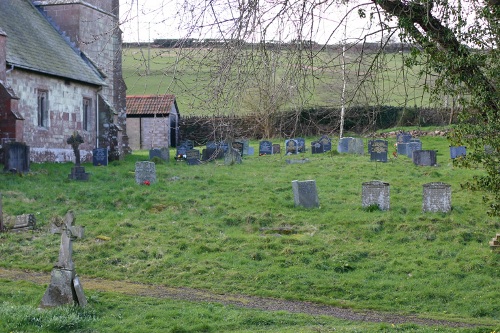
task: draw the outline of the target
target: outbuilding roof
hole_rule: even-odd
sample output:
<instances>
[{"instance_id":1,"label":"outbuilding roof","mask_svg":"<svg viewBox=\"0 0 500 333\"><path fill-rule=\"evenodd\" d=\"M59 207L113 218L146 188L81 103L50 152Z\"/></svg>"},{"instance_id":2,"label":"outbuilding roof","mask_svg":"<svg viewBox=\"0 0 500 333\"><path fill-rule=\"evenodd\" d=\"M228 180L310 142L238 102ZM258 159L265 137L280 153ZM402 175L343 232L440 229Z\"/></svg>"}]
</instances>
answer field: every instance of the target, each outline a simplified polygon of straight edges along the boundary
<instances>
[{"instance_id":1,"label":"outbuilding roof","mask_svg":"<svg viewBox=\"0 0 500 333\"><path fill-rule=\"evenodd\" d=\"M164 95L132 95L126 97L126 110L127 116L141 116L162 115L167 115L170 113L172 106L176 106L175 96L170 94L166 94Z\"/></svg>"},{"instance_id":2,"label":"outbuilding roof","mask_svg":"<svg viewBox=\"0 0 500 333\"><path fill-rule=\"evenodd\" d=\"M96 68L89 62L85 60L85 55L68 41L29 0L0 0L0 30L4 31L7 38L6 60L8 65L45 74L97 85L105 85L103 78L99 75Z\"/></svg>"}]
</instances>

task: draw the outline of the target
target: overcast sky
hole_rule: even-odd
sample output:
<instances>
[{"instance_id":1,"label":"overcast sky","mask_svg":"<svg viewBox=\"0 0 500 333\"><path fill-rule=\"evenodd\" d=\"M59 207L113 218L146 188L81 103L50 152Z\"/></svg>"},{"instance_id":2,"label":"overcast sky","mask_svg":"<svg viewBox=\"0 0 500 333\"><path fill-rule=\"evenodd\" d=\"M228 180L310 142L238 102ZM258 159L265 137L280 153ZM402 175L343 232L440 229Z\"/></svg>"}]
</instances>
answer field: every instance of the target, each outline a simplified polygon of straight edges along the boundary
<instances>
[{"instance_id":1,"label":"overcast sky","mask_svg":"<svg viewBox=\"0 0 500 333\"><path fill-rule=\"evenodd\" d=\"M191 9L183 9L181 0L120 0L120 19L123 32L123 41L128 42L146 42L164 38L180 38L188 36L192 38L212 38L217 37L217 31L208 24L212 18L205 16L203 22L199 21L199 16L195 15L197 5L204 2L197 0L193 0ZM358 38L366 34L369 28L369 19L360 19L356 9L349 17L347 30L342 23L339 27L340 18L346 15L346 6L332 6L320 12L321 20L315 20L322 25L316 25L313 40L322 43L337 43L343 39L344 31L347 31L347 38ZM266 40L289 40L295 38L294 32L289 33L283 32L283 26L270 32L266 36ZM219 20L223 20L225 15L230 16L228 7L222 8L228 2L220 2L221 7L216 9ZM271 4L273 1L263 1L261 5ZM204 29L193 29L194 27L204 25ZM337 31L330 37L331 33L338 27ZM260 39L260 35L253 38ZM372 32L375 27L371 26Z\"/></svg>"}]
</instances>

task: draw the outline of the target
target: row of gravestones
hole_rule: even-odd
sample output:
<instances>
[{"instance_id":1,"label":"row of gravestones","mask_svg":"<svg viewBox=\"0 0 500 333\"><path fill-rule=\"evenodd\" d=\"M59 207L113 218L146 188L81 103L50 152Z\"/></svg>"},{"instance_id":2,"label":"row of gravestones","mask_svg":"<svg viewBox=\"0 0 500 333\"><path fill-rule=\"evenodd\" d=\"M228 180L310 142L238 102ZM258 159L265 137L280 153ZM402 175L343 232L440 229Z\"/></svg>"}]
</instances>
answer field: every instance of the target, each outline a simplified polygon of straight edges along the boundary
<instances>
[{"instance_id":1,"label":"row of gravestones","mask_svg":"<svg viewBox=\"0 0 500 333\"><path fill-rule=\"evenodd\" d=\"M302 153L306 152L306 146L304 138L295 138L291 139L285 140L285 154L290 155ZM312 142L311 143L311 154L317 154L324 153L332 150L331 140L328 136L324 135L317 140ZM280 154L281 152L281 148L280 144L275 144L268 140L264 140L259 142L259 156L267 155Z\"/></svg>"},{"instance_id":2,"label":"row of gravestones","mask_svg":"<svg viewBox=\"0 0 500 333\"><path fill-rule=\"evenodd\" d=\"M447 212L451 211L451 185L440 182L431 182L423 185L423 201L422 208L423 212ZM371 206L375 206L381 210L389 210L390 206L390 194L389 183L378 181L370 181L362 184L362 207L367 208ZM293 180L292 185L295 206L300 206L306 208L312 208L319 207L319 198L317 193L316 184L314 180L299 181Z\"/></svg>"}]
</instances>

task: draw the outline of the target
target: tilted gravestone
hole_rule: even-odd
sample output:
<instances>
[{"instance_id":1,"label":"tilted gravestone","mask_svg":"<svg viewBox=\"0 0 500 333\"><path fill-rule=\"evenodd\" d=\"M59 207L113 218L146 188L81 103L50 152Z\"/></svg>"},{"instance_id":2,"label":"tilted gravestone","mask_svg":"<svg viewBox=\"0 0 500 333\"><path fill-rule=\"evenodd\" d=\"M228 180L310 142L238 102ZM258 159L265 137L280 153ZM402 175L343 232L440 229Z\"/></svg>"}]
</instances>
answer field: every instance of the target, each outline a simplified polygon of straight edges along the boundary
<instances>
[{"instance_id":1,"label":"tilted gravestone","mask_svg":"<svg viewBox=\"0 0 500 333\"><path fill-rule=\"evenodd\" d=\"M240 164L242 163L242 158L240 152L233 148L231 148L225 153L224 157L224 161L225 165L229 165Z\"/></svg>"},{"instance_id":2,"label":"tilted gravestone","mask_svg":"<svg viewBox=\"0 0 500 333\"><path fill-rule=\"evenodd\" d=\"M299 153L299 144L297 140L293 139L288 139L290 140L285 140L285 153L286 155L297 154Z\"/></svg>"},{"instance_id":3,"label":"tilted gravestone","mask_svg":"<svg viewBox=\"0 0 500 333\"><path fill-rule=\"evenodd\" d=\"M389 210L390 206L390 188L389 183L384 182L380 181L371 181L369 182L364 182L362 185L362 207L365 208L375 205L381 210Z\"/></svg>"},{"instance_id":4,"label":"tilted gravestone","mask_svg":"<svg viewBox=\"0 0 500 333\"><path fill-rule=\"evenodd\" d=\"M232 148L239 152L240 156L242 157L244 154L244 143L239 141L235 141L233 142L232 143ZM247 150L248 152L248 149Z\"/></svg>"},{"instance_id":5,"label":"tilted gravestone","mask_svg":"<svg viewBox=\"0 0 500 333\"><path fill-rule=\"evenodd\" d=\"M431 182L423 185L423 203L422 207L423 212L447 212L451 211L451 185L445 183L439 182Z\"/></svg>"},{"instance_id":6,"label":"tilted gravestone","mask_svg":"<svg viewBox=\"0 0 500 333\"><path fill-rule=\"evenodd\" d=\"M26 173L30 171L30 148L25 143L17 142L9 142L4 145L4 171L7 172L22 173Z\"/></svg>"},{"instance_id":7,"label":"tilted gravestone","mask_svg":"<svg viewBox=\"0 0 500 333\"><path fill-rule=\"evenodd\" d=\"M436 160L437 151L433 150L417 150L413 152L413 156L412 158L413 162L415 165L424 166L433 166L437 165L437 158Z\"/></svg>"},{"instance_id":8,"label":"tilted gravestone","mask_svg":"<svg viewBox=\"0 0 500 333\"><path fill-rule=\"evenodd\" d=\"M454 159L461 156L465 157L466 155L466 147L464 146L450 146L450 158L453 159Z\"/></svg>"},{"instance_id":9,"label":"tilted gravestone","mask_svg":"<svg viewBox=\"0 0 500 333\"><path fill-rule=\"evenodd\" d=\"M96 166L107 166L108 164L108 149L106 148L97 148L93 150L93 165Z\"/></svg>"},{"instance_id":10,"label":"tilted gravestone","mask_svg":"<svg viewBox=\"0 0 500 333\"><path fill-rule=\"evenodd\" d=\"M377 139L379 140L370 140L368 143L368 149L370 156L370 161L387 162L388 160L388 142L389 141Z\"/></svg>"},{"instance_id":11,"label":"tilted gravestone","mask_svg":"<svg viewBox=\"0 0 500 333\"><path fill-rule=\"evenodd\" d=\"M272 142L265 140L259 142L259 155L269 155L273 154L273 146Z\"/></svg>"},{"instance_id":12,"label":"tilted gravestone","mask_svg":"<svg viewBox=\"0 0 500 333\"><path fill-rule=\"evenodd\" d=\"M199 150L195 149L191 149L186 151L186 161L188 165L198 165L201 163L200 158L201 160L201 156Z\"/></svg>"},{"instance_id":13,"label":"tilted gravestone","mask_svg":"<svg viewBox=\"0 0 500 333\"><path fill-rule=\"evenodd\" d=\"M84 307L87 303L82 286L76 274L74 263L72 259L72 245L73 239L84 237L84 227L78 227L73 225L75 219L72 211L69 211L65 216L62 223L56 223L51 226L51 233L60 233L61 235L59 258L52 271L50 283L41 301L40 307L45 308L66 305L77 305Z\"/></svg>"},{"instance_id":14,"label":"tilted gravestone","mask_svg":"<svg viewBox=\"0 0 500 333\"><path fill-rule=\"evenodd\" d=\"M294 203L296 207L300 206L306 208L312 208L319 207L319 198L317 193L316 184L315 180L309 180L303 181L293 180L292 183L292 187L294 198Z\"/></svg>"},{"instance_id":15,"label":"tilted gravestone","mask_svg":"<svg viewBox=\"0 0 500 333\"><path fill-rule=\"evenodd\" d=\"M135 179L137 184L152 184L156 182L156 167L154 162L144 161L140 161L135 163Z\"/></svg>"}]
</instances>

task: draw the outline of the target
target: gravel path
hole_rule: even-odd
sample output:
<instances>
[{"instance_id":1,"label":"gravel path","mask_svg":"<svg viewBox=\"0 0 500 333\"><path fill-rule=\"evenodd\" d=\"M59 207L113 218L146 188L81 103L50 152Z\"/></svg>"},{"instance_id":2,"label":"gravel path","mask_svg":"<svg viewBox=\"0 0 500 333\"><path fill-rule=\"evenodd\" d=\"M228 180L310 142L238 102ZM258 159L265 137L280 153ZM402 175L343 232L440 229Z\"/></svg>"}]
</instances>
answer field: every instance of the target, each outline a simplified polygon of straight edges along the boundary
<instances>
[{"instance_id":1,"label":"gravel path","mask_svg":"<svg viewBox=\"0 0 500 333\"><path fill-rule=\"evenodd\" d=\"M293 313L302 313L312 315L324 315L346 320L370 322L383 322L393 324L413 323L422 325L435 326L464 327L474 327L479 326L470 323L439 320L409 315L403 315L367 310L356 310L301 301L295 301L230 294L215 294L201 290L186 288L172 288L159 285L152 285L120 281L115 281L83 277L79 277L85 290L91 290L105 292L115 292L130 295L183 300L197 302L211 302L240 307L270 311L285 311ZM30 271L0 269L0 279L29 281L41 285L50 283L50 274Z\"/></svg>"}]
</instances>

